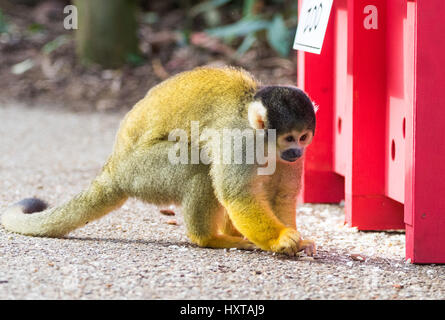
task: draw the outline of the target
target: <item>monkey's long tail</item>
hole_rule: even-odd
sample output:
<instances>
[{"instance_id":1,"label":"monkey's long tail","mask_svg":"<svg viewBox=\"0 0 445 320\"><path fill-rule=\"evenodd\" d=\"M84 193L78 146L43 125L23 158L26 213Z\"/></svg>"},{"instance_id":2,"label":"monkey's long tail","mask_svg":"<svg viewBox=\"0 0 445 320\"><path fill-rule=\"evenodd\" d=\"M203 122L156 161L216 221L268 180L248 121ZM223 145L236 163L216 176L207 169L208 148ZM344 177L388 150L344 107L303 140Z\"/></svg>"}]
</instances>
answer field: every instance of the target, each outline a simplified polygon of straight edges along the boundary
<instances>
[{"instance_id":1,"label":"monkey's long tail","mask_svg":"<svg viewBox=\"0 0 445 320\"><path fill-rule=\"evenodd\" d=\"M91 184L88 188L61 206L46 210L47 204L41 200L33 198L29 199L25 199L6 209L2 215L1 220L2 224L7 230L31 236L54 237L60 237L75 229L103 216L109 212L121 206L127 198L124 193L118 189L105 172L102 172Z\"/></svg>"}]
</instances>

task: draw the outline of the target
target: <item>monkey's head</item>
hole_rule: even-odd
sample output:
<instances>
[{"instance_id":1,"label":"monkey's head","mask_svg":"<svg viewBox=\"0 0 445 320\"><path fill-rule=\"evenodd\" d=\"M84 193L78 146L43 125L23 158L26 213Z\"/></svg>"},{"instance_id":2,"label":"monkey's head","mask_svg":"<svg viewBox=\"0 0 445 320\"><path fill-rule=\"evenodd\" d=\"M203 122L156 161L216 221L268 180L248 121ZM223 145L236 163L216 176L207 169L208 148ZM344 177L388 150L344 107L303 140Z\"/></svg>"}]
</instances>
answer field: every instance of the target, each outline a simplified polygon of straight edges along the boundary
<instances>
[{"instance_id":1,"label":"monkey's head","mask_svg":"<svg viewBox=\"0 0 445 320\"><path fill-rule=\"evenodd\" d=\"M311 143L315 130L315 108L313 103L303 91L295 87L289 86L266 86L260 88L254 96L254 100L249 106L248 113L249 121L252 127L256 129L275 129L277 137L277 152L280 159L287 162L293 162L302 156L306 147Z\"/></svg>"}]
</instances>

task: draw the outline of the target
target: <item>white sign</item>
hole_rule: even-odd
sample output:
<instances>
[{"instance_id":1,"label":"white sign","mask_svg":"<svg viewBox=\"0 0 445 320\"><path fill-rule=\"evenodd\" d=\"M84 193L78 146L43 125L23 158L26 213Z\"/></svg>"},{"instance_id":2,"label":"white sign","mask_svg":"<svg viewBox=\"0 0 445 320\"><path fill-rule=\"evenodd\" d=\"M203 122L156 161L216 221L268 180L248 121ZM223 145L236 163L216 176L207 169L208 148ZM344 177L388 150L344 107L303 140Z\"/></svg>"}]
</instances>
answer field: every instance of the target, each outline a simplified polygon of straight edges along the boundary
<instances>
[{"instance_id":1,"label":"white sign","mask_svg":"<svg viewBox=\"0 0 445 320\"><path fill-rule=\"evenodd\" d=\"M322 47L333 2L333 0L303 0L302 6L293 48L297 50L301 50L313 53L320 54Z\"/></svg>"}]
</instances>

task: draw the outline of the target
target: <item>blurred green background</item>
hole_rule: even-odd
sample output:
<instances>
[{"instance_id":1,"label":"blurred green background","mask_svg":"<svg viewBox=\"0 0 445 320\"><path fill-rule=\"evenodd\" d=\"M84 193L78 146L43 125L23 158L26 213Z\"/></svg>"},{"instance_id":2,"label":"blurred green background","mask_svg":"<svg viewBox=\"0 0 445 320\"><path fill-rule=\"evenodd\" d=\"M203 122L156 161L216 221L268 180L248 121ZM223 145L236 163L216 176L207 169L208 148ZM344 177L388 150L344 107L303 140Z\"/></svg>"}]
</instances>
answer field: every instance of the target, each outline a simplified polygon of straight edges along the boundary
<instances>
[{"instance_id":1,"label":"blurred green background","mask_svg":"<svg viewBox=\"0 0 445 320\"><path fill-rule=\"evenodd\" d=\"M0 0L0 100L17 99L32 103L41 98L45 101L58 102L62 101L68 105L84 105L91 109L115 109L123 105L127 108L153 85L176 73L202 65L233 65L245 68L266 82L294 82L296 78L296 63L295 52L291 48L297 24L297 0L74 0ZM63 12L67 4L77 7L78 29L72 30L63 27L71 12Z\"/></svg>"},{"instance_id":2,"label":"blurred green background","mask_svg":"<svg viewBox=\"0 0 445 320\"><path fill-rule=\"evenodd\" d=\"M257 42L265 42L281 56L286 57L290 53L292 35L295 29L297 12L297 0L204 0L200 1L184 0L141 1L131 0L75 0L71 2L78 8L79 18L77 37L78 52L81 59L98 63L106 67L117 67L126 62L136 62L140 60L138 48L137 23L155 24L161 21L164 12L178 9L184 11L184 18L177 26L176 30L181 36L182 45L187 45L190 40L190 34L195 30L202 30L210 36L221 39L226 44L236 48L236 54L241 55L248 51ZM8 33L9 29L8 20L0 9L0 33ZM39 5L40 0L15 0L16 3L22 3L31 6ZM45 50L50 50L60 44L61 38L47 45ZM34 23L29 26L30 31L38 31L44 26ZM67 5L70 1L60 1Z\"/></svg>"}]
</instances>

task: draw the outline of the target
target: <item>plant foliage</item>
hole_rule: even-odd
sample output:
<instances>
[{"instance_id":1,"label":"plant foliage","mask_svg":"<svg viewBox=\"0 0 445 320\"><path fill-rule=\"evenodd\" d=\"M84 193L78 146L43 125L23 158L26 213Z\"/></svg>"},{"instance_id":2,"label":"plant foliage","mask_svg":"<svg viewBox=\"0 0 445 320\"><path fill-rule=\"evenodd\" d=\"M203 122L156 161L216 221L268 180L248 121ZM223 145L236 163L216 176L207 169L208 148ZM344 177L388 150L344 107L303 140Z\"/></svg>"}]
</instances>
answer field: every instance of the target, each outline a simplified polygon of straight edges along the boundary
<instances>
[{"instance_id":1,"label":"plant foliage","mask_svg":"<svg viewBox=\"0 0 445 320\"><path fill-rule=\"evenodd\" d=\"M243 7L243 15L241 19L231 24L205 29L209 35L229 41L239 38L242 40L237 52L241 54L249 50L252 45L264 34L267 42L277 53L284 57L289 55L291 45L291 37L292 29L281 13L256 13L254 9L257 0L244 0ZM195 15L205 11L214 9L234 1L232 0L207 0L193 7L192 11ZM296 21L295 16L291 16L292 22Z\"/></svg>"}]
</instances>

